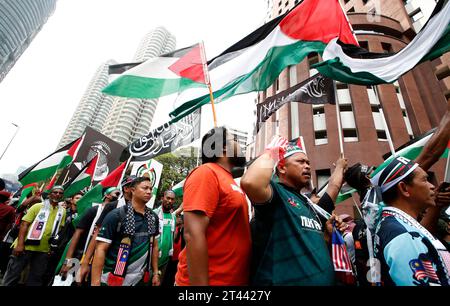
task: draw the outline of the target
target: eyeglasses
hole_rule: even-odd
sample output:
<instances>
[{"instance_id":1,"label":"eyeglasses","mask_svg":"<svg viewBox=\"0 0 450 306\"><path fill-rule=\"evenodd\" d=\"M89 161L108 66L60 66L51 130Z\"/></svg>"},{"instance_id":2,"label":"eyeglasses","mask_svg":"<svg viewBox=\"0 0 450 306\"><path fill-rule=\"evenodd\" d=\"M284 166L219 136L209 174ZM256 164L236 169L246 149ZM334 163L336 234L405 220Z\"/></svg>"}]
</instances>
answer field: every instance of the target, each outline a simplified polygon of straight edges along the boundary
<instances>
[{"instance_id":1,"label":"eyeglasses","mask_svg":"<svg viewBox=\"0 0 450 306\"><path fill-rule=\"evenodd\" d=\"M52 194L63 194L63 192L61 192L53 191Z\"/></svg>"}]
</instances>

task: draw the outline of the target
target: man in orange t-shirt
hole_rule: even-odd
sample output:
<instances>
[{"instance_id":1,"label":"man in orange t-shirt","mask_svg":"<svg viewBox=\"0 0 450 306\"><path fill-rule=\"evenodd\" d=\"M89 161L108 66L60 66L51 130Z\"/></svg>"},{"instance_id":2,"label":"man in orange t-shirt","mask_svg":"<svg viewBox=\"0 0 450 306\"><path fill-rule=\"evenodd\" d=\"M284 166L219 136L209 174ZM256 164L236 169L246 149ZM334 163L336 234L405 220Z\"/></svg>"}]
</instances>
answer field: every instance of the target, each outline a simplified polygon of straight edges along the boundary
<instances>
[{"instance_id":1,"label":"man in orange t-shirt","mask_svg":"<svg viewBox=\"0 0 450 306\"><path fill-rule=\"evenodd\" d=\"M175 280L177 286L202 286L213 285L217 286L248 285L251 250L251 237L248 216L248 206L245 194L233 179L231 172L233 167L244 167L245 159L235 138L223 127L210 130L202 139L202 165L192 171L186 180L183 193L184 221L186 246L180 254L178 269Z\"/></svg>"}]
</instances>

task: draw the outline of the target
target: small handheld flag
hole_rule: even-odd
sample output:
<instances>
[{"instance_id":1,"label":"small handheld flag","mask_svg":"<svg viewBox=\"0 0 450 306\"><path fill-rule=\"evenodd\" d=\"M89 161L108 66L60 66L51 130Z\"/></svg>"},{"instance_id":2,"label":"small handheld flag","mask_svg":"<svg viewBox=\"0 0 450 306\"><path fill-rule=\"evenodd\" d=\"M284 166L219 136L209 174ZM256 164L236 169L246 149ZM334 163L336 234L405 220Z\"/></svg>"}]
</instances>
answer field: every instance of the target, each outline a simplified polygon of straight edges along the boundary
<instances>
[{"instance_id":1,"label":"small handheld flag","mask_svg":"<svg viewBox=\"0 0 450 306\"><path fill-rule=\"evenodd\" d=\"M336 229L333 223L332 240L332 259L335 271L346 272L353 272L352 267L346 247L343 239L340 233Z\"/></svg>"}]
</instances>

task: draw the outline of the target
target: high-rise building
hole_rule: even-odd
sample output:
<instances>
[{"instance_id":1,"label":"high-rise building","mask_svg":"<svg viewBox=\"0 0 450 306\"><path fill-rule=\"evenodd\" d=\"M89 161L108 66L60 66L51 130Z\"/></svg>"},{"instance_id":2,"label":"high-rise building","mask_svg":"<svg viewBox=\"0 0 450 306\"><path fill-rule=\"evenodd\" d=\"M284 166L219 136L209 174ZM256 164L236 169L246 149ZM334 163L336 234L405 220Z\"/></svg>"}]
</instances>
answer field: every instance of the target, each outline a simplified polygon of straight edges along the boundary
<instances>
[{"instance_id":1,"label":"high-rise building","mask_svg":"<svg viewBox=\"0 0 450 306\"><path fill-rule=\"evenodd\" d=\"M113 60L109 60L98 68L79 104L58 146L61 147L77 138L81 136L87 126L88 126L102 133L123 145L127 145L137 138L149 132L157 100L130 99L115 97L103 94L101 91L108 83L108 66L117 63ZM140 62L174 50L176 43L175 37L162 27L153 30L146 35L139 46L135 56L132 62Z\"/></svg>"},{"instance_id":2,"label":"high-rise building","mask_svg":"<svg viewBox=\"0 0 450 306\"><path fill-rule=\"evenodd\" d=\"M386 120L393 143L396 148L413 138L420 135L438 125L447 108L447 98L442 83L442 79L449 80L445 73L438 75L436 69L438 59L431 62L424 62L405 74L392 84L385 84L376 86L361 86L349 84L337 83L337 93L338 107L342 123L342 130L345 156L351 165L358 162L376 166L382 162L384 154L390 152L385 128L379 112L379 104L383 107ZM262 153L265 146L276 133L290 139L303 135L306 150L311 161L312 179L314 186L322 185L328 178L334 169L333 164L339 157L339 147L336 105L312 105L300 103L289 103L276 112L259 131L256 136L254 157ZM410 42L416 34L413 20L405 7L405 0L395 0L366 1L362 0L342 0L341 4L346 12L361 47L373 52L398 52ZM271 96L303 81L318 72L310 66L322 60L320 54L310 54L305 60L284 70L273 85L266 90L258 93L256 103L261 103ZM284 13L299 2L290 0L274 0L272 17L276 17ZM353 214L353 200L348 200L337 206L337 212ZM438 181L443 179L443 170L446 162L441 160L432 169Z\"/></svg>"},{"instance_id":3,"label":"high-rise building","mask_svg":"<svg viewBox=\"0 0 450 306\"><path fill-rule=\"evenodd\" d=\"M82 98L66 129L58 146L61 147L69 143L82 135L87 126L99 131L101 130L104 124L113 103L114 97L102 93L101 91L108 83L108 66L117 62L110 60L107 62L102 64L97 70Z\"/></svg>"},{"instance_id":4,"label":"high-rise building","mask_svg":"<svg viewBox=\"0 0 450 306\"><path fill-rule=\"evenodd\" d=\"M136 139L148 133L150 129L153 117L157 104L157 99L146 100L140 99L120 98L116 97L111 110L102 130L105 135L113 139L119 143L126 146ZM143 39L135 55L133 61L138 62L147 60L165 53L172 52L176 46L176 40L174 36L163 27L158 27L147 34Z\"/></svg>"},{"instance_id":5,"label":"high-rise building","mask_svg":"<svg viewBox=\"0 0 450 306\"><path fill-rule=\"evenodd\" d=\"M54 12L56 4L56 0L2 0L0 3L0 83L12 67L25 50L53 12Z\"/></svg>"}]
</instances>

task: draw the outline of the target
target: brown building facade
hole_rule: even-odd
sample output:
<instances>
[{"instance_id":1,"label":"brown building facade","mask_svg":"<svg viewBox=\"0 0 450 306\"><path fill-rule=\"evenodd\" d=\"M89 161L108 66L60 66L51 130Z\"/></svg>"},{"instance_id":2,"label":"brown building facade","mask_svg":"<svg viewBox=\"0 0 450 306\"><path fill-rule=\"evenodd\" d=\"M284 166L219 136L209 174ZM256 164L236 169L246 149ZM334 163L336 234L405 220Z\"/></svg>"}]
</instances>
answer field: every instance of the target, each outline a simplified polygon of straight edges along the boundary
<instances>
[{"instance_id":1,"label":"brown building facade","mask_svg":"<svg viewBox=\"0 0 450 306\"><path fill-rule=\"evenodd\" d=\"M390 134L396 148L413 138L422 134L438 125L447 108L448 91L450 80L446 71L450 57L448 53L439 59L421 64L404 75L393 84L379 85L376 90L373 86L361 86L337 83L337 97L342 124L345 157L349 159L349 165L359 162L376 166L383 162L382 156L390 151L387 139L387 133L379 112L379 103L382 106ZM339 156L339 141L336 109L336 105L311 105L300 103L290 103L282 108L268 120L255 136L254 147L248 150L252 157L258 156L273 136L279 134L290 139L300 136L304 137L306 150L312 166L312 181L314 186L319 187L325 182L334 169L333 164ZM398 52L408 44L415 34L412 23L402 0L380 0L382 15L367 15L370 10L362 0L347 1L343 0L342 4L352 25L360 45L372 52ZM282 72L276 82L265 91L258 94L256 103L261 103L267 98L304 80L316 73L310 66L321 60L320 55L312 54L297 65L289 67ZM275 0L272 7L272 17L276 17L294 6L299 1ZM337 205L338 213L348 213L353 215L353 199ZM445 161L440 161L431 170L435 172L438 181L443 179Z\"/></svg>"}]
</instances>

